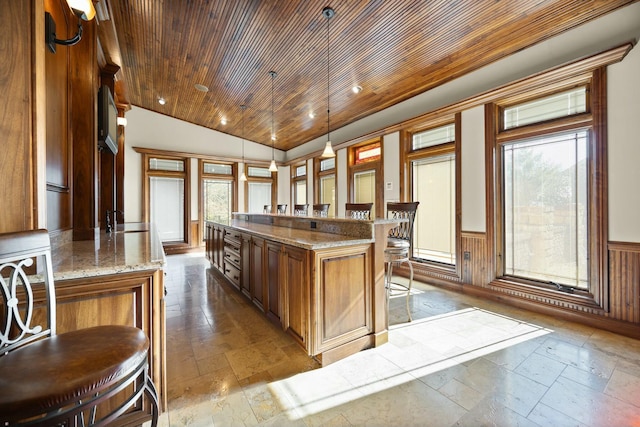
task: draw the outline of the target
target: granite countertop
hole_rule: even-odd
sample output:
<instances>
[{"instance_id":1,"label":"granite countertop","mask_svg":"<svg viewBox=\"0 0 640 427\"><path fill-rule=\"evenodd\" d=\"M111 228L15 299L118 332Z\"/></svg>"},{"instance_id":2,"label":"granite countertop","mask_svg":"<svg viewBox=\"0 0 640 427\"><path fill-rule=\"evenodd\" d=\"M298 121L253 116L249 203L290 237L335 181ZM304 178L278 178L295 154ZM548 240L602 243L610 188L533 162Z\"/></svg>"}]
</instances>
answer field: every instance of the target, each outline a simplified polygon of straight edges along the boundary
<instances>
[{"instance_id":1,"label":"granite countertop","mask_svg":"<svg viewBox=\"0 0 640 427\"><path fill-rule=\"evenodd\" d=\"M231 227L240 231L251 233L270 240L304 249L313 250L372 243L375 239L351 237L337 234L286 227L255 223L243 220L232 220Z\"/></svg>"},{"instance_id":2,"label":"granite countertop","mask_svg":"<svg viewBox=\"0 0 640 427\"><path fill-rule=\"evenodd\" d=\"M166 260L162 245L155 229L151 225L143 223L126 223L117 226L115 231L109 234L102 231L99 240L71 241L52 250L53 275L55 280L64 280L82 278L136 271L161 269L165 267Z\"/></svg>"}]
</instances>

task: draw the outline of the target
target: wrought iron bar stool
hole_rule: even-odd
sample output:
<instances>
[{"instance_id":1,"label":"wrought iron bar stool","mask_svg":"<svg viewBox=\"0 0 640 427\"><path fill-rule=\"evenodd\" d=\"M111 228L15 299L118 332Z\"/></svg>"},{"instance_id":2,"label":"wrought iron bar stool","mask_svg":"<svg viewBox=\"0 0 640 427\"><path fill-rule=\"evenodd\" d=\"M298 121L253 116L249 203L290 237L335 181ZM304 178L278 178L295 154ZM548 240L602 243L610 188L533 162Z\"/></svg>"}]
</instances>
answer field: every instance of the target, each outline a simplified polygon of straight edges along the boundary
<instances>
[{"instance_id":1,"label":"wrought iron bar stool","mask_svg":"<svg viewBox=\"0 0 640 427\"><path fill-rule=\"evenodd\" d=\"M293 212L295 216L307 216L308 214L308 210L309 204L294 204L294 212Z\"/></svg>"},{"instance_id":2,"label":"wrought iron bar stool","mask_svg":"<svg viewBox=\"0 0 640 427\"><path fill-rule=\"evenodd\" d=\"M272 209L272 206L270 205L264 205L263 209L263 213L266 214L270 214Z\"/></svg>"},{"instance_id":3,"label":"wrought iron bar stool","mask_svg":"<svg viewBox=\"0 0 640 427\"><path fill-rule=\"evenodd\" d=\"M331 204L314 204L312 207L313 212L313 216L320 217L327 217L330 205Z\"/></svg>"},{"instance_id":4,"label":"wrought iron bar stool","mask_svg":"<svg viewBox=\"0 0 640 427\"><path fill-rule=\"evenodd\" d=\"M278 204L277 207L277 214L282 215L286 214L287 208L287 204Z\"/></svg>"},{"instance_id":5,"label":"wrought iron bar stool","mask_svg":"<svg viewBox=\"0 0 640 427\"><path fill-rule=\"evenodd\" d=\"M387 246L384 251L387 268L386 289L387 287L387 298L398 293L406 293L406 305L409 321L412 321L410 306L410 299L413 277L413 267L411 263L411 252L413 233L413 227L416 213L419 202L387 202L387 218L392 219L401 219L405 220L389 231L387 238ZM408 286L391 282L394 263L398 265L404 262L408 264L410 272Z\"/></svg>"},{"instance_id":6,"label":"wrought iron bar stool","mask_svg":"<svg viewBox=\"0 0 640 427\"><path fill-rule=\"evenodd\" d=\"M345 203L345 216L348 218L371 220L371 211L374 203Z\"/></svg>"},{"instance_id":7,"label":"wrought iron bar stool","mask_svg":"<svg viewBox=\"0 0 640 427\"><path fill-rule=\"evenodd\" d=\"M49 236L46 230L0 234L0 313L4 314L0 321L0 425L59 426L104 426L117 421L118 425L137 425L145 421L141 414L126 412L138 401L144 406L151 404L151 425L156 427L159 413L157 391L148 373L148 355L149 341L143 330L130 326L113 325L92 327L60 334L56 334L56 302Z\"/></svg>"}]
</instances>

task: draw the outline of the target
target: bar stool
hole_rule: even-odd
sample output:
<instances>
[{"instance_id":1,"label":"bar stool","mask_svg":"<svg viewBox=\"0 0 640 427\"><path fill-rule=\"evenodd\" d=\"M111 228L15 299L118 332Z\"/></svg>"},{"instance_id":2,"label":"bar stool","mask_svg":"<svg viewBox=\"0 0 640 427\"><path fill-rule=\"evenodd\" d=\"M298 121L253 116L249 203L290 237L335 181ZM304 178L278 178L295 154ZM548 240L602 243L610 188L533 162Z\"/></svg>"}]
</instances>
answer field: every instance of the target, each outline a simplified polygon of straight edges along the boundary
<instances>
[{"instance_id":1,"label":"bar stool","mask_svg":"<svg viewBox=\"0 0 640 427\"><path fill-rule=\"evenodd\" d=\"M345 216L348 218L371 220L371 211L374 203L345 203Z\"/></svg>"},{"instance_id":2,"label":"bar stool","mask_svg":"<svg viewBox=\"0 0 640 427\"><path fill-rule=\"evenodd\" d=\"M263 213L266 214L270 214L272 209L272 206L270 205L264 205L263 209Z\"/></svg>"},{"instance_id":3,"label":"bar stool","mask_svg":"<svg viewBox=\"0 0 640 427\"><path fill-rule=\"evenodd\" d=\"M277 214L283 215L286 214L287 208L287 204L278 204L277 207Z\"/></svg>"},{"instance_id":4,"label":"bar stool","mask_svg":"<svg viewBox=\"0 0 640 427\"><path fill-rule=\"evenodd\" d=\"M113 325L92 327L56 335L56 303L49 237L46 229L0 234L0 311L4 316L0 320L3 329L0 333L0 425L76 426L81 425L108 425L118 418L118 425L137 425L144 421L137 413L127 419L126 411L139 401L145 406L145 401L151 404L151 425L156 427L159 413L157 392L148 372L148 355L149 341L143 330L130 326ZM114 396L118 396L107 414L101 404L110 400ZM34 258L42 279L33 279L34 267ZM45 300L43 305L39 300L41 295Z\"/></svg>"},{"instance_id":5,"label":"bar stool","mask_svg":"<svg viewBox=\"0 0 640 427\"><path fill-rule=\"evenodd\" d=\"M309 204L294 204L294 215L297 216L307 216L308 214L308 210Z\"/></svg>"},{"instance_id":6,"label":"bar stool","mask_svg":"<svg viewBox=\"0 0 640 427\"><path fill-rule=\"evenodd\" d=\"M413 270L410 251L412 246L413 228L416 213L419 202L387 202L387 218L392 219L401 219L405 220L389 231L387 238L387 246L384 251L387 268L386 286L387 290L387 299L391 296L401 293L406 293L406 305L409 321L412 321L410 306L410 299L413 277ZM399 265L404 262L409 266L410 273L408 286L391 282L394 263Z\"/></svg>"},{"instance_id":7,"label":"bar stool","mask_svg":"<svg viewBox=\"0 0 640 427\"><path fill-rule=\"evenodd\" d=\"M331 204L314 204L312 207L313 212L313 216L320 217L327 217L330 205Z\"/></svg>"}]
</instances>

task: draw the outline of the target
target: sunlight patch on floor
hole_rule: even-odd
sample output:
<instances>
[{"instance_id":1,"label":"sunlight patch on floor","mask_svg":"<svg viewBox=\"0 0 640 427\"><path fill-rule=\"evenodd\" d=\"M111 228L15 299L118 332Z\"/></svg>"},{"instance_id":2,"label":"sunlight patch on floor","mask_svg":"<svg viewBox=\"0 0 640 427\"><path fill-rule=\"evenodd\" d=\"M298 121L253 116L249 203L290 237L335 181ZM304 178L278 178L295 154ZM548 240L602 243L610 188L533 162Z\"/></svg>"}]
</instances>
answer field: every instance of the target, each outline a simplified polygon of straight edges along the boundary
<instances>
[{"instance_id":1,"label":"sunlight patch on floor","mask_svg":"<svg viewBox=\"0 0 640 427\"><path fill-rule=\"evenodd\" d=\"M478 308L468 308L403 324L392 326L389 331L389 343L374 349L363 351L323 368L299 374L283 380L270 383L268 387L292 420L301 419L409 382L417 380L422 377L519 344L553 332L546 328Z\"/></svg>"}]
</instances>

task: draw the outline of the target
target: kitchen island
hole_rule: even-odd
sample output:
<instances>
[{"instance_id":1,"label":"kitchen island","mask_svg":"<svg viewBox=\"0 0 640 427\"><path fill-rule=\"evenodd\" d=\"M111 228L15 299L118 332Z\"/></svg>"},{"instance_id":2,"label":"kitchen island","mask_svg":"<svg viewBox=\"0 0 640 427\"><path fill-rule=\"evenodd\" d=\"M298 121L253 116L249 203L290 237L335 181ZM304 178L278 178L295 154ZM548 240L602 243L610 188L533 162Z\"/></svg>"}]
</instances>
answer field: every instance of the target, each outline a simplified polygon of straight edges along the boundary
<instances>
[{"instance_id":1,"label":"kitchen island","mask_svg":"<svg viewBox=\"0 0 640 427\"><path fill-rule=\"evenodd\" d=\"M326 365L364 349L378 346L388 341L387 303L384 282L384 250L389 229L398 225L398 220L363 220L259 214L234 213L230 224L206 222L206 252L213 268L221 272L232 285L254 303L257 308L291 335L307 352L322 364Z\"/></svg>"},{"instance_id":2,"label":"kitchen island","mask_svg":"<svg viewBox=\"0 0 640 427\"><path fill-rule=\"evenodd\" d=\"M52 262L57 304L57 329L59 333L100 325L128 325L138 327L146 333L150 342L149 356L150 374L158 390L162 408L166 408L166 382L165 317L163 271L166 265L165 255L157 233L150 224L136 223L118 225L115 231L108 234L102 231L98 239L92 240L61 242L52 246ZM144 421L150 413L150 406L146 402L144 408L136 408L132 414L132 420Z\"/></svg>"}]
</instances>

